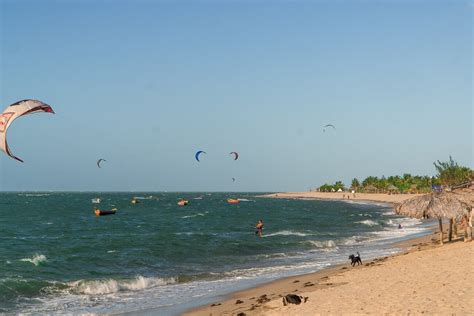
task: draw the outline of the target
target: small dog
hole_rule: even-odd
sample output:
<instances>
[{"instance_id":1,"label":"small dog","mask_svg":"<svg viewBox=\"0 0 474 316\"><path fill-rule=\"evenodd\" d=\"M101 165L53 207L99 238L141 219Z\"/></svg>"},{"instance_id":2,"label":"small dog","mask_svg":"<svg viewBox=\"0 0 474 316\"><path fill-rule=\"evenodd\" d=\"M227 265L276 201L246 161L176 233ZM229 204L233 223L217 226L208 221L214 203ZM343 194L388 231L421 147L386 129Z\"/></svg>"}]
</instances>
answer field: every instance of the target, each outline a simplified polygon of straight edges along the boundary
<instances>
[{"instance_id":1,"label":"small dog","mask_svg":"<svg viewBox=\"0 0 474 316\"><path fill-rule=\"evenodd\" d=\"M349 257L349 258L351 261L351 265L354 267L357 262L357 265L362 265L362 263L359 252L357 252L357 256L354 256L352 253Z\"/></svg>"}]
</instances>

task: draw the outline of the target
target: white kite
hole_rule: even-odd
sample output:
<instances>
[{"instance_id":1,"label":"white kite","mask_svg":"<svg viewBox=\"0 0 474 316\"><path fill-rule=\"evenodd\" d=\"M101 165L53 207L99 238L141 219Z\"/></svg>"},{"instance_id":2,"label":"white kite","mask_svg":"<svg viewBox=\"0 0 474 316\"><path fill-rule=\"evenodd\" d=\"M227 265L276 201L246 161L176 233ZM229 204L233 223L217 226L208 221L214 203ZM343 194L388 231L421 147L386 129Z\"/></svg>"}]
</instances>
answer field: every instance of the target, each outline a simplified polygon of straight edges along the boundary
<instances>
[{"instance_id":1,"label":"white kite","mask_svg":"<svg viewBox=\"0 0 474 316\"><path fill-rule=\"evenodd\" d=\"M21 116L39 112L54 113L53 109L48 105L40 101L36 100L27 99L25 100L19 101L7 107L1 115L0 118L0 149L4 151L7 155L23 163L23 160L13 155L9 148L6 137L7 131L8 128L15 119Z\"/></svg>"}]
</instances>

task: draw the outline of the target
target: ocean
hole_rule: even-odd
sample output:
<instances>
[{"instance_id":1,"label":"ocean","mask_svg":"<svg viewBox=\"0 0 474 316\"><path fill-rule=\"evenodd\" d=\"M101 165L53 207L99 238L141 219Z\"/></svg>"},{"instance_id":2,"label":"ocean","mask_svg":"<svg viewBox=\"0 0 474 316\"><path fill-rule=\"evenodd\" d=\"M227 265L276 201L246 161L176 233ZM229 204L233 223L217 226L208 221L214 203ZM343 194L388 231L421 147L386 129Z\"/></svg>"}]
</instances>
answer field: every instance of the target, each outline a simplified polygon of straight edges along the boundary
<instances>
[{"instance_id":1,"label":"ocean","mask_svg":"<svg viewBox=\"0 0 474 316\"><path fill-rule=\"evenodd\" d=\"M215 301L232 292L283 277L317 271L334 264L347 263L349 254L360 252L362 260L403 251L394 246L394 242L428 234L428 224L395 215L391 207L385 204L349 201L298 200L259 198L256 193L162 193L144 192L112 193L49 193L0 193L0 313L119 313L175 315L187 309ZM95 205L103 209L118 208L116 215L96 217L92 211ZM256 236L254 227L259 218L264 220L263 238ZM189 205L180 208L176 202L182 198L189 199ZM240 204L227 204L226 198L240 198ZM101 204L91 204L92 198L101 198ZM140 204L131 204L132 197L139 197Z\"/></svg>"}]
</instances>

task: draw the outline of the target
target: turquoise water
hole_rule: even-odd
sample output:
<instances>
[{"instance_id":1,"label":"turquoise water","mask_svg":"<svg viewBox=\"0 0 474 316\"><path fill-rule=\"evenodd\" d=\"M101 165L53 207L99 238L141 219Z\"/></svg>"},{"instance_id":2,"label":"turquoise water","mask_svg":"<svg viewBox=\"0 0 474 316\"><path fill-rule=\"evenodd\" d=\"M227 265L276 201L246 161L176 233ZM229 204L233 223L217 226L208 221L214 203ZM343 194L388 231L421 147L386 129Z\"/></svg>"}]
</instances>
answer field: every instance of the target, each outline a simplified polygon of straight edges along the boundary
<instances>
[{"instance_id":1,"label":"turquoise water","mask_svg":"<svg viewBox=\"0 0 474 316\"><path fill-rule=\"evenodd\" d=\"M428 232L425 225L418 221L396 216L388 205L337 201L293 200L258 198L254 194L234 193L0 193L0 312L79 313L112 313L157 310L164 314L177 314L185 308L209 302L226 293L284 276L316 271L335 263L346 262L349 254L359 251L363 259L397 251L390 247L393 241ZM119 208L115 215L99 217L93 215L91 199L100 197L102 201L99 205L102 209ZM265 223L263 238L255 236L254 226L260 217ZM176 203L181 197L190 200L189 206L179 207ZM240 204L230 205L225 199L238 197L243 200ZM134 206L130 202L134 196L147 197ZM397 229L399 223L403 225L403 229Z\"/></svg>"}]
</instances>

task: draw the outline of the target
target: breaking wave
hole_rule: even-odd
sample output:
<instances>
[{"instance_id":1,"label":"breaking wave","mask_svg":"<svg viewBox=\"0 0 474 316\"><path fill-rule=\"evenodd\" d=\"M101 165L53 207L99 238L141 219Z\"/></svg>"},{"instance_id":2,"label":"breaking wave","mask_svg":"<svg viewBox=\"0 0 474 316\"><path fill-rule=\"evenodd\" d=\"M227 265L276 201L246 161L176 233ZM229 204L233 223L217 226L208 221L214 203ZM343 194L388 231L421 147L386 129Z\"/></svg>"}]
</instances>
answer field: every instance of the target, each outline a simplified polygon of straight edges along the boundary
<instances>
[{"instance_id":1,"label":"breaking wave","mask_svg":"<svg viewBox=\"0 0 474 316\"><path fill-rule=\"evenodd\" d=\"M41 263L44 262L48 261L47 260L46 256L45 256L41 254L36 254L31 258L26 258L20 259L20 261L25 262L29 262L37 266Z\"/></svg>"},{"instance_id":2,"label":"breaking wave","mask_svg":"<svg viewBox=\"0 0 474 316\"><path fill-rule=\"evenodd\" d=\"M364 220L362 221L361 221L355 223L363 224L369 226L374 226L378 225L378 223L372 220Z\"/></svg>"},{"instance_id":3,"label":"breaking wave","mask_svg":"<svg viewBox=\"0 0 474 316\"><path fill-rule=\"evenodd\" d=\"M70 292L76 294L96 295L103 294L110 294L122 291L136 291L152 287L176 283L175 278L170 278L166 279L162 278L153 278L155 277L147 278L142 276L138 276L134 279L130 280L117 280L113 279L99 280L81 280L69 283L67 284L71 287Z\"/></svg>"},{"instance_id":4,"label":"breaking wave","mask_svg":"<svg viewBox=\"0 0 474 316\"><path fill-rule=\"evenodd\" d=\"M268 234L264 234L262 237L282 236L299 236L303 237L304 236L308 236L308 234L304 233L291 231L285 230L284 231L280 231L275 233Z\"/></svg>"},{"instance_id":5,"label":"breaking wave","mask_svg":"<svg viewBox=\"0 0 474 316\"><path fill-rule=\"evenodd\" d=\"M304 242L311 244L317 248L320 248L328 250L334 250L338 249L337 245L336 244L333 240L322 241L312 240L308 240Z\"/></svg>"},{"instance_id":6,"label":"breaking wave","mask_svg":"<svg viewBox=\"0 0 474 316\"><path fill-rule=\"evenodd\" d=\"M198 214L190 215L189 215L181 217L183 219L187 218L191 218L199 216L205 216L205 213L196 213Z\"/></svg>"}]
</instances>

